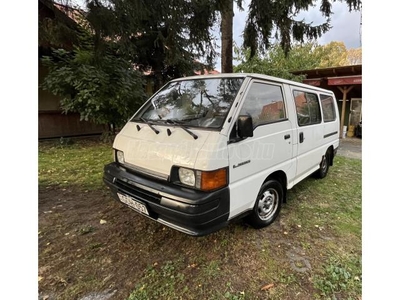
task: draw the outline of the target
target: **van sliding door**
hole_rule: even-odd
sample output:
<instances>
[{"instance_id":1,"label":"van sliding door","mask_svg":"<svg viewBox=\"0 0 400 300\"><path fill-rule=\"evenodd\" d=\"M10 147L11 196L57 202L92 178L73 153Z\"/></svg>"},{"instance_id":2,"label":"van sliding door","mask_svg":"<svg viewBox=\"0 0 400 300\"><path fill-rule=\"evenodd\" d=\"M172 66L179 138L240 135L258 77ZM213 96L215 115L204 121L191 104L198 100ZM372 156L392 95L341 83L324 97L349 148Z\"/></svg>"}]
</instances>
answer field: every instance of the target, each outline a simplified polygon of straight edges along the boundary
<instances>
[{"instance_id":1,"label":"van sliding door","mask_svg":"<svg viewBox=\"0 0 400 300\"><path fill-rule=\"evenodd\" d=\"M295 103L297 116L297 132L298 144L296 180L295 181L297 182L307 176L319 166L322 157L320 148L323 144L323 131L321 111L318 94L312 91L304 91L296 88L292 91Z\"/></svg>"}]
</instances>

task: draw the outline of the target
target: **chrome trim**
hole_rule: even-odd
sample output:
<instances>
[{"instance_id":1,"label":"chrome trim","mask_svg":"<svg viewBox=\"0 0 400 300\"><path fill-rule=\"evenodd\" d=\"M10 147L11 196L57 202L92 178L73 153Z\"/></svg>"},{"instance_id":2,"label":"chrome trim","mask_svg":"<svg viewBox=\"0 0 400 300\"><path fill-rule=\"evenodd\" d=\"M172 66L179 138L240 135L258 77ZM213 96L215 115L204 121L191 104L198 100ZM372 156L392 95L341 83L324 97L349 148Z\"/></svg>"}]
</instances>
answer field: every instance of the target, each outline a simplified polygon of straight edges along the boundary
<instances>
[{"instance_id":1,"label":"chrome trim","mask_svg":"<svg viewBox=\"0 0 400 300\"><path fill-rule=\"evenodd\" d=\"M155 220L156 221L171 228L186 234L196 235L196 232L193 231L175 224L169 222L164 220L165 219L159 218Z\"/></svg>"}]
</instances>

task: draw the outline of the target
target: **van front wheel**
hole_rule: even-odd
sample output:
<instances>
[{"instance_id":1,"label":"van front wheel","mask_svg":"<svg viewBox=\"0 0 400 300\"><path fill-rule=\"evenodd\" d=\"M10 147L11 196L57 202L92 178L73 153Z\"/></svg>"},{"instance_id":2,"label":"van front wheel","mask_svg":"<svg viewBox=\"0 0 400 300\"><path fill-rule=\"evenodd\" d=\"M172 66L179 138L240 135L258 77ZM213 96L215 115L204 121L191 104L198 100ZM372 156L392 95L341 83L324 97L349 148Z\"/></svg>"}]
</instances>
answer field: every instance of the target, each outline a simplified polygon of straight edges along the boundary
<instances>
[{"instance_id":1,"label":"van front wheel","mask_svg":"<svg viewBox=\"0 0 400 300\"><path fill-rule=\"evenodd\" d=\"M280 212L283 200L283 190L282 186L280 182L276 180L269 180L263 184L258 194L256 202L252 212L248 217L248 221L252 226L256 228L260 228L265 227L271 224L276 218Z\"/></svg>"}]
</instances>

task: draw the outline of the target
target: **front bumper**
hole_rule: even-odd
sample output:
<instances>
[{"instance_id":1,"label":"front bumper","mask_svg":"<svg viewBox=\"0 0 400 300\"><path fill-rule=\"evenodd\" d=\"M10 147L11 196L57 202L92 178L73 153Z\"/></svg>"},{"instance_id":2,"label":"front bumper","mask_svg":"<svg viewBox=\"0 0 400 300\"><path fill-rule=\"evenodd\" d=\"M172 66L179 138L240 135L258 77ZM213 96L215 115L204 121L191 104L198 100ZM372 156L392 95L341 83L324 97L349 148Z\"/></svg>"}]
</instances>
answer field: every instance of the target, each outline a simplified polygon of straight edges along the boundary
<instances>
[{"instance_id":1,"label":"front bumper","mask_svg":"<svg viewBox=\"0 0 400 300\"><path fill-rule=\"evenodd\" d=\"M115 199L120 201L117 193L127 195L145 205L149 214L146 216L160 223L190 235L197 236L205 235L218 230L228 224L229 208L229 186L212 192L198 191L153 178L128 170L114 162L105 166L103 180L110 189Z\"/></svg>"}]
</instances>

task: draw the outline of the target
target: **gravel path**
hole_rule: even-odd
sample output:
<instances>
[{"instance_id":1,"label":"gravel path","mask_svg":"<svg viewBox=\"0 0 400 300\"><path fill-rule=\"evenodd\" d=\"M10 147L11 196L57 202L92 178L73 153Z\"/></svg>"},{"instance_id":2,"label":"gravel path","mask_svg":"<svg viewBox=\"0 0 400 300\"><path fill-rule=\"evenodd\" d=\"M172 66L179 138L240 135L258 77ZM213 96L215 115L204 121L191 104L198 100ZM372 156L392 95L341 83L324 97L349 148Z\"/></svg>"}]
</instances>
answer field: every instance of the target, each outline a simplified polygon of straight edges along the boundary
<instances>
[{"instance_id":1,"label":"gravel path","mask_svg":"<svg viewBox=\"0 0 400 300\"><path fill-rule=\"evenodd\" d=\"M350 157L348 158L362 159L362 140L359 138L342 138L344 139L340 139L340 142L337 154L341 156Z\"/></svg>"}]
</instances>

